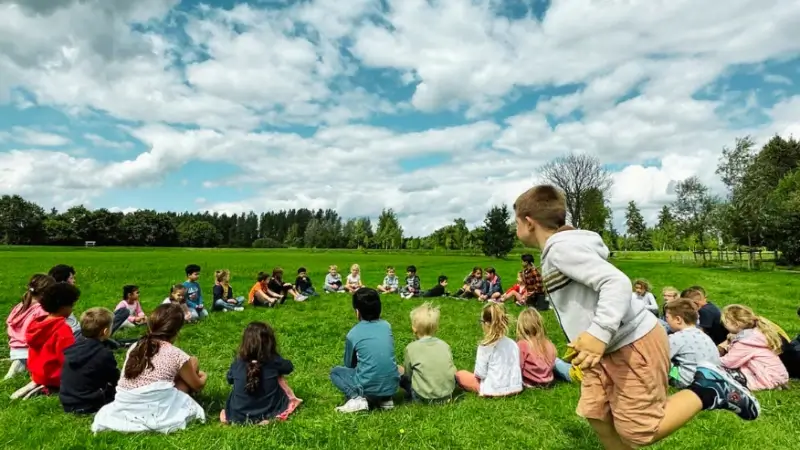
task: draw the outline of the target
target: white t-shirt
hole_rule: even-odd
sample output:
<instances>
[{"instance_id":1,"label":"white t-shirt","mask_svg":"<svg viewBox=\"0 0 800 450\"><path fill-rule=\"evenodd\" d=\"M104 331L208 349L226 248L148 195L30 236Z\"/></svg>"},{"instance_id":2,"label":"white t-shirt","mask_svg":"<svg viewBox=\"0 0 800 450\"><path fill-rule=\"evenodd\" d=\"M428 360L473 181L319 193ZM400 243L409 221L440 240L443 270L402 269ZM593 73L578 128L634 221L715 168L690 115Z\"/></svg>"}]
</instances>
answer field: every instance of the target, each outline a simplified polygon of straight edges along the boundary
<instances>
[{"instance_id":1,"label":"white t-shirt","mask_svg":"<svg viewBox=\"0 0 800 450\"><path fill-rule=\"evenodd\" d=\"M474 374L481 380L479 392L480 396L502 396L517 393L523 391L523 385L520 362L520 353L518 345L508 337L504 337L492 345L486 346L482 345L478 347Z\"/></svg>"},{"instance_id":2,"label":"white t-shirt","mask_svg":"<svg viewBox=\"0 0 800 450\"><path fill-rule=\"evenodd\" d=\"M349 285L361 285L360 274L354 275L349 273L346 279L346 283Z\"/></svg>"}]
</instances>

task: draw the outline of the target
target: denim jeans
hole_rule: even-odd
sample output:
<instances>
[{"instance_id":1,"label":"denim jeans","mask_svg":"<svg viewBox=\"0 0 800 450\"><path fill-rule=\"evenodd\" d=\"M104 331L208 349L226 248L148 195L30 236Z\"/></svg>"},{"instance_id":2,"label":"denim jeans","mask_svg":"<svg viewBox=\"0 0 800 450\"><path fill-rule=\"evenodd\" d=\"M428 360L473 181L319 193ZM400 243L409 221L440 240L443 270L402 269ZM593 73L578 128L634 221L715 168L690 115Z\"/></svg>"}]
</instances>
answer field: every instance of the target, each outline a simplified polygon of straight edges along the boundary
<instances>
[{"instance_id":1,"label":"denim jeans","mask_svg":"<svg viewBox=\"0 0 800 450\"><path fill-rule=\"evenodd\" d=\"M554 367L553 372L556 378L565 381L570 382L572 381L569 370L573 366L560 358L556 358Z\"/></svg>"},{"instance_id":2,"label":"denim jeans","mask_svg":"<svg viewBox=\"0 0 800 450\"><path fill-rule=\"evenodd\" d=\"M356 370L353 368L349 368L341 366L337 366L331 369L330 378L332 382L345 396L348 400L357 397L363 397L363 389L356 381Z\"/></svg>"},{"instance_id":3,"label":"denim jeans","mask_svg":"<svg viewBox=\"0 0 800 450\"><path fill-rule=\"evenodd\" d=\"M200 309L191 309L191 314L193 319L195 318L195 314L197 315L197 319L200 319L207 318L209 314L208 310L204 308Z\"/></svg>"},{"instance_id":4,"label":"denim jeans","mask_svg":"<svg viewBox=\"0 0 800 450\"><path fill-rule=\"evenodd\" d=\"M234 308L241 307L244 303L244 297L239 297L235 299L236 303L234 304L228 303L226 300L220 299L215 300L214 305L214 310L216 311L229 310L233 310Z\"/></svg>"},{"instance_id":5,"label":"denim jeans","mask_svg":"<svg viewBox=\"0 0 800 450\"><path fill-rule=\"evenodd\" d=\"M319 295L312 286L311 288L309 288L300 292L299 293L304 296L309 297L319 296Z\"/></svg>"},{"instance_id":6,"label":"denim jeans","mask_svg":"<svg viewBox=\"0 0 800 450\"><path fill-rule=\"evenodd\" d=\"M112 335L123 326L126 322L130 315L130 311L126 308L121 308L113 312L113 319L111 333Z\"/></svg>"}]
</instances>

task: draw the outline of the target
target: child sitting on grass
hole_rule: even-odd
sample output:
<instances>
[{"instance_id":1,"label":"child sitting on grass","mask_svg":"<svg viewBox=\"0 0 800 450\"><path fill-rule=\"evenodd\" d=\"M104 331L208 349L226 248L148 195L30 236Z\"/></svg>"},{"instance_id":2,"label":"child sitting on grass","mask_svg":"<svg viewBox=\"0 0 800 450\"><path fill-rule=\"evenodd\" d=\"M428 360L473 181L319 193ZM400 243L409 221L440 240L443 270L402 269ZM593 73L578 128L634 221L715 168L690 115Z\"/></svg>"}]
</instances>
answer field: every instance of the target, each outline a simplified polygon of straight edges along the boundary
<instances>
[{"instance_id":1,"label":"child sitting on grass","mask_svg":"<svg viewBox=\"0 0 800 450\"><path fill-rule=\"evenodd\" d=\"M396 275L394 267L390 266L386 268L386 276L385 276L382 284L377 287L378 293L384 294L397 293L399 289L399 279Z\"/></svg>"},{"instance_id":2,"label":"child sitting on grass","mask_svg":"<svg viewBox=\"0 0 800 450\"><path fill-rule=\"evenodd\" d=\"M450 399L455 388L455 376L456 370L449 345L440 339L435 337L439 325L440 309L427 302L412 310L410 314L411 328L417 339L406 347L403 360L403 365L398 368L401 375L400 385L406 392L407 398L426 401L441 401Z\"/></svg>"},{"instance_id":3,"label":"child sitting on grass","mask_svg":"<svg viewBox=\"0 0 800 450\"><path fill-rule=\"evenodd\" d=\"M397 390L399 382L399 374L394 355L394 341L390 324L381 318L381 300L377 291L369 288L361 288L352 295L352 304L358 322L348 333L345 341L344 366L338 366L331 369L330 378L333 383L345 396L347 400L344 405L336 408L339 412L348 413L368 410L371 402L382 409L391 409L394 405L391 397Z\"/></svg>"},{"instance_id":4,"label":"child sitting on grass","mask_svg":"<svg viewBox=\"0 0 800 450\"><path fill-rule=\"evenodd\" d=\"M535 308L527 308L520 313L517 322L516 333L520 356L520 365L524 387L549 386L555 377L553 371L555 364L557 351L553 343L548 339L540 313Z\"/></svg>"},{"instance_id":5,"label":"child sitting on grass","mask_svg":"<svg viewBox=\"0 0 800 450\"><path fill-rule=\"evenodd\" d=\"M310 278L307 274L307 271L305 267L300 267L297 271L297 277L295 281L295 288L299 294L307 298L311 297L315 297L319 295L315 290L312 282Z\"/></svg>"},{"instance_id":6,"label":"child sitting on grass","mask_svg":"<svg viewBox=\"0 0 800 450\"><path fill-rule=\"evenodd\" d=\"M206 383L207 375L199 369L198 361L173 345L184 323L184 314L180 307L170 304L161 304L149 316L147 333L128 351L114 401L102 407L95 416L91 429L95 433L105 430L124 432L158 432L167 433L185 428L193 420L205 421L205 414L202 408L188 393L201 391Z\"/></svg>"},{"instance_id":7,"label":"child sitting on grass","mask_svg":"<svg viewBox=\"0 0 800 450\"><path fill-rule=\"evenodd\" d=\"M502 285L500 277L497 274L495 268L491 267L487 267L485 270L485 277L484 288L482 292L478 297L480 301L485 302L485 301L502 302L501 297L503 293Z\"/></svg>"},{"instance_id":8,"label":"child sitting on grass","mask_svg":"<svg viewBox=\"0 0 800 450\"><path fill-rule=\"evenodd\" d=\"M446 287L448 283L448 278L444 275L440 275L437 281L437 285L430 289L423 292L421 296L427 298L436 297L440 297L448 295L446 291Z\"/></svg>"},{"instance_id":9,"label":"child sitting on grass","mask_svg":"<svg viewBox=\"0 0 800 450\"><path fill-rule=\"evenodd\" d=\"M134 285L125 285L123 288L123 299L115 306L115 311L128 310L127 320L123 321L120 328L132 328L146 323L146 317L139 302L139 288Z\"/></svg>"},{"instance_id":10,"label":"child sitting on grass","mask_svg":"<svg viewBox=\"0 0 800 450\"><path fill-rule=\"evenodd\" d=\"M224 408L220 413L220 423L267 425L273 418L283 422L303 402L295 396L285 379L294 369L291 361L283 359L278 352L274 330L268 324L261 322L252 322L245 328L237 355L227 374L227 380L233 387Z\"/></svg>"},{"instance_id":11,"label":"child sitting on grass","mask_svg":"<svg viewBox=\"0 0 800 450\"><path fill-rule=\"evenodd\" d=\"M549 309L549 303L545 295L543 282L541 275L535 266L535 260L532 254L525 254L521 255L522 267L522 281L525 289L525 296L522 303L516 303L521 306L526 305L531 306L540 311L544 311Z\"/></svg>"},{"instance_id":12,"label":"child sitting on grass","mask_svg":"<svg viewBox=\"0 0 800 450\"><path fill-rule=\"evenodd\" d=\"M279 294L271 291L268 285L268 281L270 280L270 275L265 272L259 272L256 283L253 286L249 292L248 298L248 302L254 306L273 307L279 303L282 304L285 302L285 298Z\"/></svg>"},{"instance_id":13,"label":"child sitting on grass","mask_svg":"<svg viewBox=\"0 0 800 450\"><path fill-rule=\"evenodd\" d=\"M36 274L29 280L26 291L22 298L22 302L13 307L6 321L7 325L7 333L9 337L9 344L11 365L4 379L9 380L17 374L27 372L28 347L25 335L27 328L32 321L49 315L42 307L40 303L44 290L56 282L51 276L43 274Z\"/></svg>"},{"instance_id":14,"label":"child sitting on grass","mask_svg":"<svg viewBox=\"0 0 800 450\"><path fill-rule=\"evenodd\" d=\"M92 414L114 399L120 374L114 354L102 343L110 337L114 317L112 312L104 308L91 308L82 314L80 319L82 335L75 344L66 349L59 399L65 412L80 414Z\"/></svg>"},{"instance_id":15,"label":"child sitting on grass","mask_svg":"<svg viewBox=\"0 0 800 450\"><path fill-rule=\"evenodd\" d=\"M283 276L284 272L282 268L277 267L273 269L272 276L268 282L268 287L271 292L279 295L282 303L285 301L286 296L291 295L295 301L302 302L306 300L306 297L302 295L295 290L294 285L283 280Z\"/></svg>"},{"instance_id":16,"label":"child sitting on grass","mask_svg":"<svg viewBox=\"0 0 800 450\"><path fill-rule=\"evenodd\" d=\"M472 272L465 277L462 288L457 291L454 296L464 298L466 299L479 298L484 291L485 282L483 278L483 269L478 266L473 268Z\"/></svg>"},{"instance_id":17,"label":"child sitting on grass","mask_svg":"<svg viewBox=\"0 0 800 450\"><path fill-rule=\"evenodd\" d=\"M345 289L348 293L352 293L364 286L361 280L360 266L358 264L354 264L351 266L350 273L346 278Z\"/></svg>"},{"instance_id":18,"label":"child sitting on grass","mask_svg":"<svg viewBox=\"0 0 800 450\"><path fill-rule=\"evenodd\" d=\"M325 293L337 293L345 291L341 278L341 276L338 272L338 266L334 265L331 265L325 279L325 284L323 289Z\"/></svg>"},{"instance_id":19,"label":"child sitting on grass","mask_svg":"<svg viewBox=\"0 0 800 450\"><path fill-rule=\"evenodd\" d=\"M63 282L52 284L44 290L40 305L49 314L31 321L25 333L25 339L29 347L28 366L31 376L31 382L11 395L11 399L22 398L26 399L41 393L48 395L59 390L61 382L61 375L64 362L64 351L69 347L74 344L75 340L71 327L67 324L66 320L72 313L74 305L80 297L80 291L73 285Z\"/></svg>"},{"instance_id":20,"label":"child sitting on grass","mask_svg":"<svg viewBox=\"0 0 800 450\"><path fill-rule=\"evenodd\" d=\"M202 290L198 282L201 270L200 265L191 264L186 266L185 270L187 279L183 284L186 288L186 296L188 309L195 311L199 320L207 317L209 313L205 308L203 302Z\"/></svg>"},{"instance_id":21,"label":"child sitting on grass","mask_svg":"<svg viewBox=\"0 0 800 450\"><path fill-rule=\"evenodd\" d=\"M417 268L413 265L407 266L407 274L405 286L401 287L400 292L401 298L408 299L421 295L421 284L420 279L417 275Z\"/></svg>"},{"instance_id":22,"label":"child sitting on grass","mask_svg":"<svg viewBox=\"0 0 800 450\"><path fill-rule=\"evenodd\" d=\"M667 286L662 289L662 295L663 305L661 311L661 315L659 318L659 322L665 329L669 333L673 332L670 327L666 320L666 304L671 301L681 298L680 291L675 288L671 286Z\"/></svg>"},{"instance_id":23,"label":"child sitting on grass","mask_svg":"<svg viewBox=\"0 0 800 450\"><path fill-rule=\"evenodd\" d=\"M523 306L525 303L525 299L526 293L524 285L520 284L523 282L522 277L522 272L518 272L517 276L516 283L506 290L506 292L502 295L501 300L503 303L509 299L514 299L515 303L519 306Z\"/></svg>"},{"instance_id":24,"label":"child sitting on grass","mask_svg":"<svg viewBox=\"0 0 800 450\"><path fill-rule=\"evenodd\" d=\"M711 338L696 326L698 315L693 302L688 299L676 299L665 304L666 320L673 332L669 337L670 358L672 365L669 374L670 385L679 388L688 388L693 382L698 364L705 362L710 363L716 366L722 366L717 349Z\"/></svg>"},{"instance_id":25,"label":"child sitting on grass","mask_svg":"<svg viewBox=\"0 0 800 450\"><path fill-rule=\"evenodd\" d=\"M235 311L239 312L243 311L244 297L234 297L233 290L230 284L230 270L224 269L215 271L216 283L212 290L213 296L213 310L222 312Z\"/></svg>"},{"instance_id":26,"label":"child sitting on grass","mask_svg":"<svg viewBox=\"0 0 800 450\"><path fill-rule=\"evenodd\" d=\"M465 391L477 393L483 397L499 397L513 395L523 391L523 384L520 363L520 353L519 348L513 340L507 337L509 325L509 319L502 304L490 303L482 309L480 324L484 333L484 337L478 348L475 365L474 373L462 370L456 373L456 381Z\"/></svg>"},{"instance_id":27,"label":"child sitting on grass","mask_svg":"<svg viewBox=\"0 0 800 450\"><path fill-rule=\"evenodd\" d=\"M727 305L722 312L722 322L726 329L733 335L725 342L719 346L721 357L722 366L731 371L739 372L745 378L747 387L752 391L773 389L785 387L789 380L789 373L779 357L782 351L783 345L780 329L770 321L757 315L748 307L741 305Z\"/></svg>"},{"instance_id":28,"label":"child sitting on grass","mask_svg":"<svg viewBox=\"0 0 800 450\"><path fill-rule=\"evenodd\" d=\"M658 305L656 300L651 291L651 286L646 280L640 279L636 279L633 283L633 290L632 297L634 301L638 301L643 303L646 309L658 317Z\"/></svg>"},{"instance_id":29,"label":"child sitting on grass","mask_svg":"<svg viewBox=\"0 0 800 450\"><path fill-rule=\"evenodd\" d=\"M161 304L174 304L180 306L182 311L184 312L184 317L186 322L196 322L198 318L197 312L189 309L186 303L186 287L182 284L176 284L171 287L169 296Z\"/></svg>"}]
</instances>

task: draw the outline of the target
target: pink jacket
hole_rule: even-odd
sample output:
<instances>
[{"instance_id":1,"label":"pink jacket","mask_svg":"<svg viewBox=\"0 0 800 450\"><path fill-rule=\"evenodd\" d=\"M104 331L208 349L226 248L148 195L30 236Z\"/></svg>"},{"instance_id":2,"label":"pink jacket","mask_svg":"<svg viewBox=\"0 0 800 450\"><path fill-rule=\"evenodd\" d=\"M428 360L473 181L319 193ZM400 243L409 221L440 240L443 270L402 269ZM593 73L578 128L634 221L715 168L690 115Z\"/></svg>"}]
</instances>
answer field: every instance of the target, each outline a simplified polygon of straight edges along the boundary
<instances>
[{"instance_id":1,"label":"pink jacket","mask_svg":"<svg viewBox=\"0 0 800 450\"><path fill-rule=\"evenodd\" d=\"M9 348L14 349L23 349L28 347L25 334L29 324L36 319L49 314L43 309L39 303L34 303L30 305L28 309L21 313L22 303L15 305L7 319L7 331L9 338Z\"/></svg>"},{"instance_id":2,"label":"pink jacket","mask_svg":"<svg viewBox=\"0 0 800 450\"><path fill-rule=\"evenodd\" d=\"M115 311L122 309L127 309L132 312L128 318L128 322L134 322L135 318L144 316L144 313L142 309L139 301L137 301L132 305L128 304L127 300L123 300L115 307Z\"/></svg>"},{"instance_id":3,"label":"pink jacket","mask_svg":"<svg viewBox=\"0 0 800 450\"><path fill-rule=\"evenodd\" d=\"M788 383L789 377L788 372L778 356L769 348L765 336L757 329L748 329L741 332L733 339L727 354L721 358L723 367L740 370L747 380L748 386L751 391L773 389Z\"/></svg>"},{"instance_id":4,"label":"pink jacket","mask_svg":"<svg viewBox=\"0 0 800 450\"><path fill-rule=\"evenodd\" d=\"M520 363L523 380L524 385L529 386L545 385L553 381L554 377L553 370L555 364L556 354L556 348L551 342L547 341L547 354L542 355L531 351L530 344L525 340L520 340L517 342L520 352Z\"/></svg>"}]
</instances>

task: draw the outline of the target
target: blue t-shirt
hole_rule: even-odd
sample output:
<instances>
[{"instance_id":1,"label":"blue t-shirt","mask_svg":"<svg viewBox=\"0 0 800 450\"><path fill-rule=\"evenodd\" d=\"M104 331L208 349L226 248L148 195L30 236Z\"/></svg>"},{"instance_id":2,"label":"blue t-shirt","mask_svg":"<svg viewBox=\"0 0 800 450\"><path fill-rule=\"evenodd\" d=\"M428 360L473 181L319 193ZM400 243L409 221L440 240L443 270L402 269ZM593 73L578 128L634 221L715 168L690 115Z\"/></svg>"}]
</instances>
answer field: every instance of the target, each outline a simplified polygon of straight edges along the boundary
<instances>
[{"instance_id":1,"label":"blue t-shirt","mask_svg":"<svg viewBox=\"0 0 800 450\"><path fill-rule=\"evenodd\" d=\"M344 366L356 369L356 381L362 389L365 396L383 397L392 395L397 391L399 383L399 374L394 354L394 342L390 324L383 319L372 321L360 321L347 334L345 346Z\"/></svg>"},{"instance_id":2,"label":"blue t-shirt","mask_svg":"<svg viewBox=\"0 0 800 450\"><path fill-rule=\"evenodd\" d=\"M199 306L203 305L203 299L201 290L200 286L197 282L185 281L183 284L187 291L186 296L186 303L189 308L196 308Z\"/></svg>"}]
</instances>

